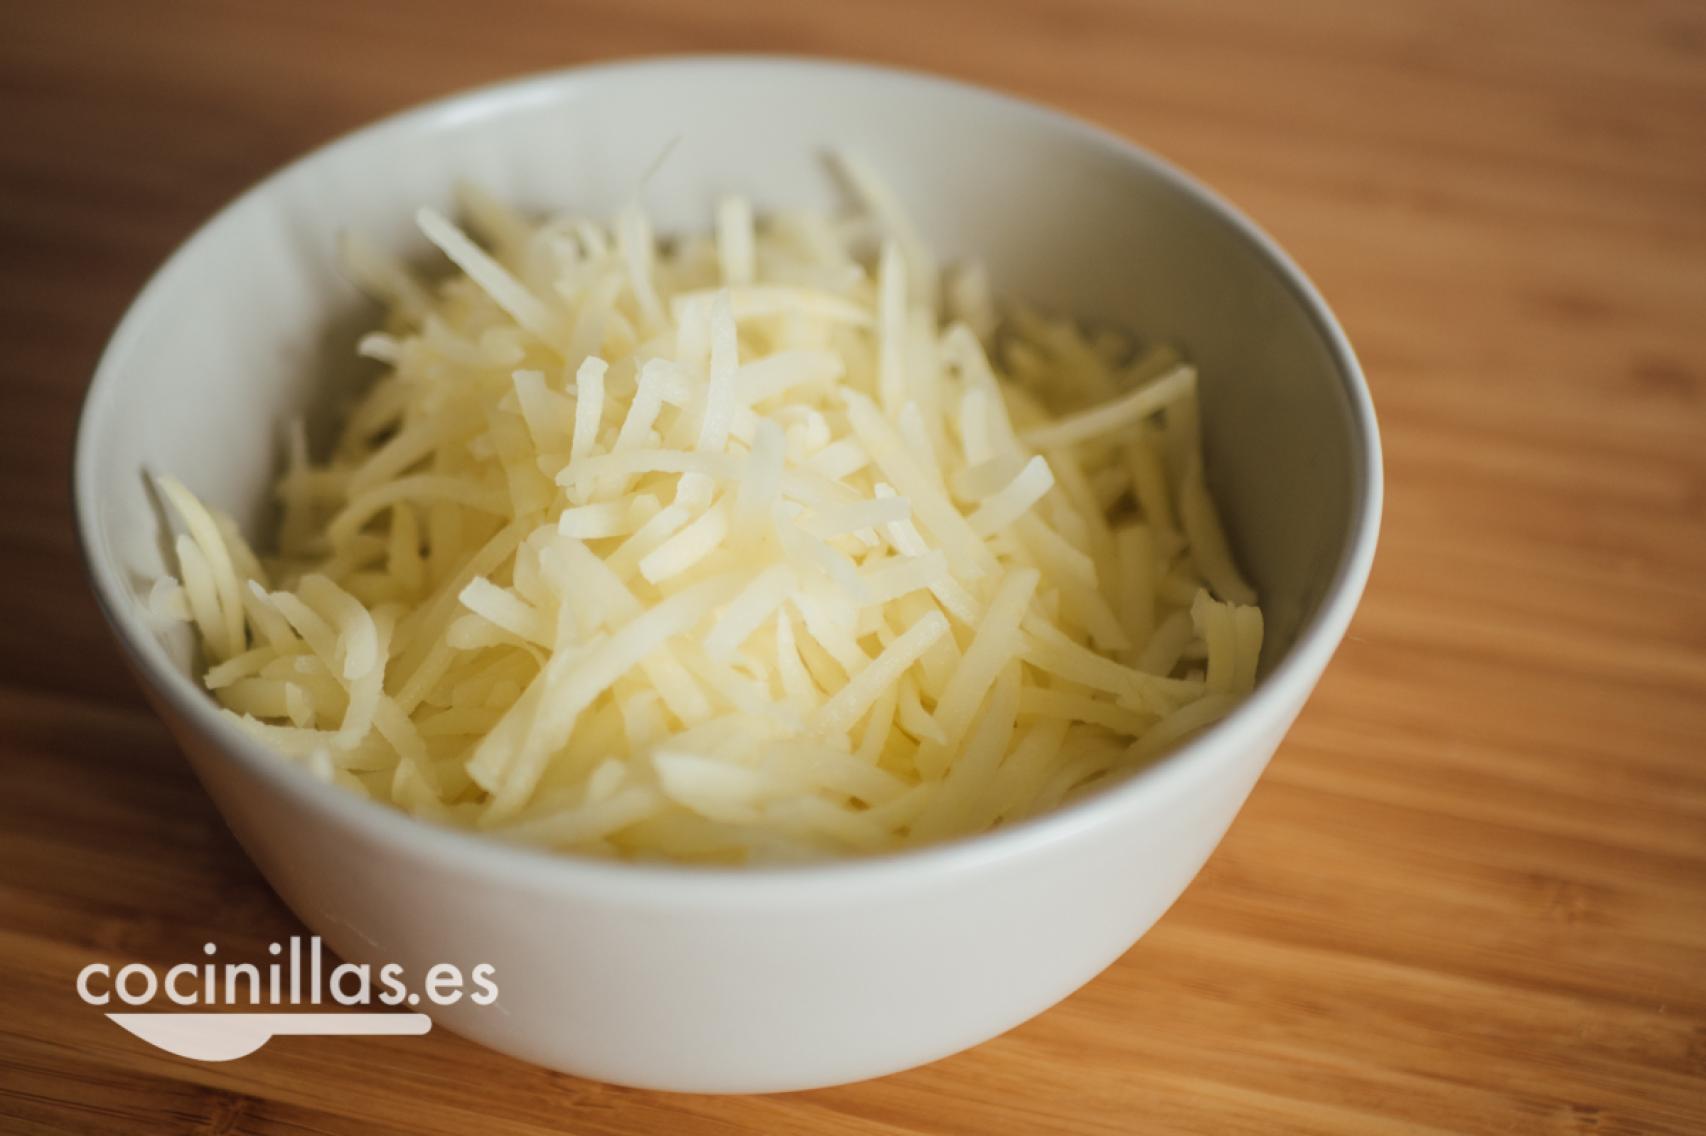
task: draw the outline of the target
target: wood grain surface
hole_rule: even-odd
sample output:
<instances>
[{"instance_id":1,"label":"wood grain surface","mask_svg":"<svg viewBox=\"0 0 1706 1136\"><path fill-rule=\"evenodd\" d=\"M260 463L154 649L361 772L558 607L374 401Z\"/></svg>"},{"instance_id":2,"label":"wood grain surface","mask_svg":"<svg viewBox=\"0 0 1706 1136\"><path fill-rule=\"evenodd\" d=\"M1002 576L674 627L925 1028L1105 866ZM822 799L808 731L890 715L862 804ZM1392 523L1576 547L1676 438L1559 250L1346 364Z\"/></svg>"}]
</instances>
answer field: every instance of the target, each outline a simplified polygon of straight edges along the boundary
<instances>
[{"instance_id":1,"label":"wood grain surface","mask_svg":"<svg viewBox=\"0 0 1706 1136\"><path fill-rule=\"evenodd\" d=\"M1116 0L872 0L834 5L682 0L157 3L0 4L0 1130L10 1132L387 1133L1681 1133L1706 1131L1706 6L1610 0L1299 0L1202 5ZM1178 161L1239 203L1294 253L1332 301L1365 359L1385 432L1390 496L1380 558L1352 634L1224 845L1177 908L1124 959L1057 1009L976 1050L898 1077L821 1092L754 1098L665 1097L527 1068L454 1037L284 1040L231 1065L189 1064L143 1046L76 999L73 976L94 959L180 962L212 938L233 955L301 931L240 853L128 677L86 592L69 522L67 473L76 407L105 336L152 266L224 199L288 158L371 117L474 83L595 58L683 50L776 50L896 61L989 83L1102 123Z\"/></svg>"}]
</instances>

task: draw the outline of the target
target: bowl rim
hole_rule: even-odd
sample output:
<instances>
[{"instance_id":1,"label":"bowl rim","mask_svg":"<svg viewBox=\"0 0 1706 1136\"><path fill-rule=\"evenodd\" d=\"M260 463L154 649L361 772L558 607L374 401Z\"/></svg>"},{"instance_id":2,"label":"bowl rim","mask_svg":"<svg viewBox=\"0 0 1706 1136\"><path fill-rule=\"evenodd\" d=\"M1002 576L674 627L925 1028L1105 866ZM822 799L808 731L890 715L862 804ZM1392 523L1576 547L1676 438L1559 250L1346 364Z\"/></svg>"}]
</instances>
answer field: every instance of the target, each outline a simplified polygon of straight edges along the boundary
<instances>
[{"instance_id":1,"label":"bowl rim","mask_svg":"<svg viewBox=\"0 0 1706 1136\"><path fill-rule=\"evenodd\" d=\"M963 80L881 64L782 54L685 54L627 58L555 69L454 92L379 118L323 143L259 179L199 225L146 279L103 349L79 413L73 465L72 493L80 551L96 600L142 685L216 745L222 759L239 762L275 793L404 854L439 861L465 874L494 874L541 889L591 889L638 899L650 888L674 902L693 895L804 896L833 879L839 888L888 888L909 877L980 870L1115 822L1140 798L1173 794L1235 760L1244 740L1286 720L1289 711L1304 701L1343 636L1369 577L1384 498L1380 440L1370 393L1354 350L1315 286L1274 240L1215 191L1154 153L1106 129L1050 107ZM97 520L96 439L109 391L121 381L120 363L163 293L164 282L210 240L227 217L324 158L363 147L382 134L435 129L446 121L493 117L514 106L571 98L585 84L651 73L755 69L804 79L827 75L979 100L1135 163L1196 201L1261 257L1300 305L1330 354L1348 408L1354 478L1346 536L1322 599L1285 656L1227 716L1152 764L1098 793L1008 826L915 848L797 863L728 866L600 859L504 842L486 834L432 822L319 780L222 717L203 689L174 665L111 566Z\"/></svg>"}]
</instances>

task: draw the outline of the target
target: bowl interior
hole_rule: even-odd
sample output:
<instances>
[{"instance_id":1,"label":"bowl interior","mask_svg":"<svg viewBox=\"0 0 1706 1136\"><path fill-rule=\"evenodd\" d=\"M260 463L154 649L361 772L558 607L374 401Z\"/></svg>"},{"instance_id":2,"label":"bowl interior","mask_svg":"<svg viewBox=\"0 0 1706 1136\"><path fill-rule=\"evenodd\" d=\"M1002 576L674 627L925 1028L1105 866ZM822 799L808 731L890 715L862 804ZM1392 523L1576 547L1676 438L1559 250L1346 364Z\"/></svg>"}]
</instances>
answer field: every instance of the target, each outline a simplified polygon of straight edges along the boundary
<instances>
[{"instance_id":1,"label":"bowl interior","mask_svg":"<svg viewBox=\"0 0 1706 1136\"><path fill-rule=\"evenodd\" d=\"M411 220L418 205L448 206L457 180L473 180L522 207L610 214L637 195L663 231L705 229L716 194L740 190L764 207L834 206L841 198L823 160L830 147L852 148L884 175L943 259L979 257L1002 292L1180 344L1201 368L1208 472L1241 561L1261 592L1269 623L1268 671L1289 649L1348 555L1367 474L1344 357L1296 278L1253 233L1178 174L1093 130L1011 99L924 77L803 61L701 60L630 64L565 73L473 93L389 120L307 157L246 194L193 237L147 288L104 356L79 440L79 502L97 586L120 625L143 620L141 598L170 561L143 471L173 472L260 537L282 448L282 424L298 414L325 419L362 376L352 345L377 314L338 271L337 234L354 229L405 255L427 251ZM155 628L176 666L187 673L193 653L183 630Z\"/></svg>"}]
</instances>

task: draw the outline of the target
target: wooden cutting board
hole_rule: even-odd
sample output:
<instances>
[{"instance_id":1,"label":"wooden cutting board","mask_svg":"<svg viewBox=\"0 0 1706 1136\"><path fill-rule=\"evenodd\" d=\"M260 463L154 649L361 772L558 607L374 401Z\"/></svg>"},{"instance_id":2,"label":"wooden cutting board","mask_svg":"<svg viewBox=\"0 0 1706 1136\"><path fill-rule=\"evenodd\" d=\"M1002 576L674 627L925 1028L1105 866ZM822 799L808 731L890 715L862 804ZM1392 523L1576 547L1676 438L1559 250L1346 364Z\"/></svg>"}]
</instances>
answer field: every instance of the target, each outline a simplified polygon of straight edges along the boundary
<instances>
[{"instance_id":1,"label":"wooden cutting board","mask_svg":"<svg viewBox=\"0 0 1706 1136\"><path fill-rule=\"evenodd\" d=\"M833 6L678 0L158 3L11 3L0 16L0 571L0 1129L10 1132L501 1133L585 1132L1685 1133L1706 1131L1706 7L1693 3L1296 0L1203 6L1099 0L882 0ZM1380 559L1352 635L1219 853L1177 908L1117 965L1058 1008L981 1048L908 1074L834 1090L767 1098L678 1097L612 1088L534 1069L439 1032L424 1038L284 1040L231 1065L189 1064L143 1046L75 998L73 976L95 958L178 962L212 938L234 954L301 931L239 852L122 669L84 586L68 518L66 474L75 410L103 338L151 267L219 203L293 154L379 114L480 81L612 55L684 50L781 50L879 59L945 71L1057 105L1139 140L1207 179L1293 250L1339 312L1366 361L1386 437L1390 501Z\"/></svg>"}]
</instances>

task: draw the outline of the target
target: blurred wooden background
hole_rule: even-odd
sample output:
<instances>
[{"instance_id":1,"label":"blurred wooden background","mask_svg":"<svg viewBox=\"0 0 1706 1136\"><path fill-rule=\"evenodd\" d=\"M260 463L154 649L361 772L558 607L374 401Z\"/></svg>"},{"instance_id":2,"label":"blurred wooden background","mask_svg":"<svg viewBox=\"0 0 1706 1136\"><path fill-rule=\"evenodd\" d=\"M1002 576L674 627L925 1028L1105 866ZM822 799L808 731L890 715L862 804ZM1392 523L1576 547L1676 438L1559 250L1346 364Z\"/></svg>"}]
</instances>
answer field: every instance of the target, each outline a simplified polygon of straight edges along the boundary
<instances>
[{"instance_id":1,"label":"blurred wooden background","mask_svg":"<svg viewBox=\"0 0 1706 1136\"><path fill-rule=\"evenodd\" d=\"M1608 0L1306 0L1195 5L1129 0L886 0L828 5L740 0L161 2L13 2L0 6L0 1126L7 1132L504 1133L585 1132L1685 1133L1706 1131L1706 5ZM219 203L290 157L370 118L473 83L612 55L763 49L883 60L942 71L1051 103L1137 139L1210 181L1288 246L1337 308L1367 364L1386 437L1389 501L1381 555L1353 634L1222 849L1180 905L1119 964L1056 1010L981 1048L904 1076L773 1099L670 1097L591 1084L517 1064L452 1037L283 1041L233 1065L192 1065L145 1047L75 998L73 976L93 959L180 962L211 937L233 956L299 930L233 844L125 673L85 589L68 518L67 470L76 408L104 337L151 268Z\"/></svg>"}]
</instances>

